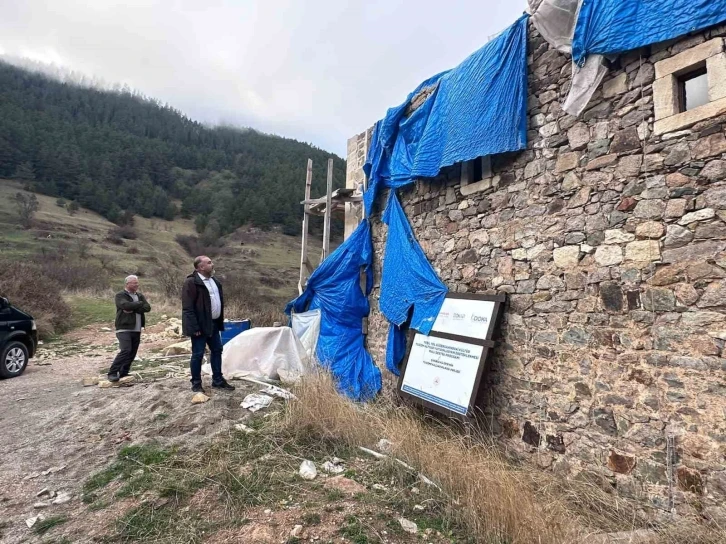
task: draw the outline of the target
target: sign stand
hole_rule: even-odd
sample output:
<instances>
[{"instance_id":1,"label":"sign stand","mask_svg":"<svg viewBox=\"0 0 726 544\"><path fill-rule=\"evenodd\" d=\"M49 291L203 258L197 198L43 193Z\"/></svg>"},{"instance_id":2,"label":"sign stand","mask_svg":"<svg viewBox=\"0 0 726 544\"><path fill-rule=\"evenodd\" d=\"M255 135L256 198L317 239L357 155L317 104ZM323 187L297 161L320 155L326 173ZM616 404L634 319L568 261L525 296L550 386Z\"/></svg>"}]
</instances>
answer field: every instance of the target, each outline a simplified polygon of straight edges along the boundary
<instances>
[{"instance_id":1,"label":"sign stand","mask_svg":"<svg viewBox=\"0 0 726 544\"><path fill-rule=\"evenodd\" d=\"M504 295L450 294L446 297L432 330L428 336L415 332L402 368L397 387L399 395L419 405L448 416L466 420L472 417L479 393L480 384L491 352L496 345L492 339L500 318L502 306L506 299Z\"/></svg>"}]
</instances>

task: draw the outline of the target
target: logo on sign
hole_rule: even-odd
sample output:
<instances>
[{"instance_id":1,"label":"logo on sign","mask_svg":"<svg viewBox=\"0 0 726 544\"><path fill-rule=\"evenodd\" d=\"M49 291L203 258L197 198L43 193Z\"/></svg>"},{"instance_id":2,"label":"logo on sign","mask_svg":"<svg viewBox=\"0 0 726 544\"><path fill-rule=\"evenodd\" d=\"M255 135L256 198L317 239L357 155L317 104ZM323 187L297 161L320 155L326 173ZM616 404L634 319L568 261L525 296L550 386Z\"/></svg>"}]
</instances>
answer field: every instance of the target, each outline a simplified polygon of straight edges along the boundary
<instances>
[{"instance_id":1,"label":"logo on sign","mask_svg":"<svg viewBox=\"0 0 726 544\"><path fill-rule=\"evenodd\" d=\"M471 319L473 322L480 323L488 323L488 317L484 316L476 315L472 315Z\"/></svg>"},{"instance_id":2,"label":"logo on sign","mask_svg":"<svg viewBox=\"0 0 726 544\"><path fill-rule=\"evenodd\" d=\"M466 316L466 314L458 313L454 312L453 317L454 321L461 321L465 320Z\"/></svg>"}]
</instances>

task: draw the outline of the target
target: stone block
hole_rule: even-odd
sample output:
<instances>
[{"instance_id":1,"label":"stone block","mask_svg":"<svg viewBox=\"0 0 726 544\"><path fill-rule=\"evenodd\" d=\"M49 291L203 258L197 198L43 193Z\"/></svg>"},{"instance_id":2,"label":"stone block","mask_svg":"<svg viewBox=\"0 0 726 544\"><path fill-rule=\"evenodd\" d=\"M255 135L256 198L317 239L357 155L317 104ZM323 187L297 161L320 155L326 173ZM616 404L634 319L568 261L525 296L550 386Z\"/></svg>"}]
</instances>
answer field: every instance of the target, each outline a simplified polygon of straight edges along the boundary
<instances>
[{"instance_id":1,"label":"stone block","mask_svg":"<svg viewBox=\"0 0 726 544\"><path fill-rule=\"evenodd\" d=\"M700 171L700 176L712 182L721 181L726 179L726 161L720 160L713 160L706 164L706 166Z\"/></svg>"},{"instance_id":2,"label":"stone block","mask_svg":"<svg viewBox=\"0 0 726 544\"><path fill-rule=\"evenodd\" d=\"M700 159L718 156L725 152L726 152L726 137L721 133L713 134L698 140L691 145L693 159Z\"/></svg>"},{"instance_id":3,"label":"stone block","mask_svg":"<svg viewBox=\"0 0 726 544\"><path fill-rule=\"evenodd\" d=\"M627 243L635 240L635 236L631 233L625 231L621 229L609 229L605 231L604 244L618 244Z\"/></svg>"},{"instance_id":4,"label":"stone block","mask_svg":"<svg viewBox=\"0 0 726 544\"><path fill-rule=\"evenodd\" d=\"M708 85L708 95L711 102L726 97L726 53L720 53L710 57L706 60Z\"/></svg>"},{"instance_id":5,"label":"stone block","mask_svg":"<svg viewBox=\"0 0 726 544\"><path fill-rule=\"evenodd\" d=\"M627 73L622 73L616 77L604 82L602 94L604 98L610 98L624 93L628 91L627 82Z\"/></svg>"},{"instance_id":6,"label":"stone block","mask_svg":"<svg viewBox=\"0 0 726 544\"><path fill-rule=\"evenodd\" d=\"M603 245L596 248L594 258L598 265L603 266L612 266L620 264L623 260L623 252L621 247L617 245Z\"/></svg>"},{"instance_id":7,"label":"stone block","mask_svg":"<svg viewBox=\"0 0 726 544\"><path fill-rule=\"evenodd\" d=\"M659 222L653 221L646 221L636 227L636 237L643 238L658 239L663 235L665 230L663 224Z\"/></svg>"},{"instance_id":8,"label":"stone block","mask_svg":"<svg viewBox=\"0 0 726 544\"><path fill-rule=\"evenodd\" d=\"M706 104L702 106L655 121L654 128L655 135L661 135L689 127L701 121L722 115L726 112L726 97Z\"/></svg>"},{"instance_id":9,"label":"stone block","mask_svg":"<svg viewBox=\"0 0 726 544\"><path fill-rule=\"evenodd\" d=\"M686 228L676 225L668 225L666 232L666 237L664 243L664 248L676 248L684 246L691 242L694 238L693 232Z\"/></svg>"},{"instance_id":10,"label":"stone block","mask_svg":"<svg viewBox=\"0 0 726 544\"><path fill-rule=\"evenodd\" d=\"M711 208L705 208L700 210L686 214L678 221L678 225L685 226L695 222L708 220L715 218L715 210Z\"/></svg>"},{"instance_id":11,"label":"stone block","mask_svg":"<svg viewBox=\"0 0 726 544\"><path fill-rule=\"evenodd\" d=\"M567 131L568 140L570 148L574 151L580 150L586 148L588 143L590 142L590 131L588 126L581 122L577 122Z\"/></svg>"},{"instance_id":12,"label":"stone block","mask_svg":"<svg viewBox=\"0 0 726 544\"><path fill-rule=\"evenodd\" d=\"M559 156L558 157L555 167L555 173L558 174L577 168L578 164L579 164L580 154L576 152L572 152L568 153L564 153Z\"/></svg>"},{"instance_id":13,"label":"stone block","mask_svg":"<svg viewBox=\"0 0 726 544\"><path fill-rule=\"evenodd\" d=\"M641 145L637 130L635 127L630 127L616 133L613 138L610 148L610 153L622 153L635 150L640 149Z\"/></svg>"},{"instance_id":14,"label":"stone block","mask_svg":"<svg viewBox=\"0 0 726 544\"><path fill-rule=\"evenodd\" d=\"M715 38L715 39L705 42L664 60L655 63L655 78L659 79L687 69L716 55L724 51L724 44L722 38Z\"/></svg>"},{"instance_id":15,"label":"stone block","mask_svg":"<svg viewBox=\"0 0 726 544\"><path fill-rule=\"evenodd\" d=\"M674 310L676 301L674 293L670 289L664 288L657 288L653 287L645 290L641 297L643 308L648 311L661 312L669 312Z\"/></svg>"},{"instance_id":16,"label":"stone block","mask_svg":"<svg viewBox=\"0 0 726 544\"><path fill-rule=\"evenodd\" d=\"M672 199L667 202L665 211L664 218L669 219L674 219L682 217L686 213L687 201L684 199Z\"/></svg>"},{"instance_id":17,"label":"stone block","mask_svg":"<svg viewBox=\"0 0 726 544\"><path fill-rule=\"evenodd\" d=\"M709 284L706 288L697 304L698 308L709 308L726 306L726 281L716 281Z\"/></svg>"},{"instance_id":18,"label":"stone block","mask_svg":"<svg viewBox=\"0 0 726 544\"><path fill-rule=\"evenodd\" d=\"M661 256L660 251L660 245L658 241L650 240L646 240L644 241L635 241L626 245L625 257L627 261L642 262L648 262L660 260Z\"/></svg>"},{"instance_id":19,"label":"stone block","mask_svg":"<svg viewBox=\"0 0 726 544\"><path fill-rule=\"evenodd\" d=\"M611 166L617 162L618 162L618 154L610 154L608 155L604 155L589 161L586 167L586 171L595 170Z\"/></svg>"},{"instance_id":20,"label":"stone block","mask_svg":"<svg viewBox=\"0 0 726 544\"><path fill-rule=\"evenodd\" d=\"M579 263L580 255L580 246L566 246L564 247L556 248L553 252L553 257L555 265L565 269L577 267Z\"/></svg>"},{"instance_id":21,"label":"stone block","mask_svg":"<svg viewBox=\"0 0 726 544\"><path fill-rule=\"evenodd\" d=\"M655 81L653 85L654 105L655 119L659 120L668 118L679 113L679 108L677 82L675 78L671 76L666 76Z\"/></svg>"},{"instance_id":22,"label":"stone block","mask_svg":"<svg viewBox=\"0 0 726 544\"><path fill-rule=\"evenodd\" d=\"M638 218L645 219L661 219L665 211L666 203L660 200L640 200L633 211L633 215Z\"/></svg>"}]
</instances>

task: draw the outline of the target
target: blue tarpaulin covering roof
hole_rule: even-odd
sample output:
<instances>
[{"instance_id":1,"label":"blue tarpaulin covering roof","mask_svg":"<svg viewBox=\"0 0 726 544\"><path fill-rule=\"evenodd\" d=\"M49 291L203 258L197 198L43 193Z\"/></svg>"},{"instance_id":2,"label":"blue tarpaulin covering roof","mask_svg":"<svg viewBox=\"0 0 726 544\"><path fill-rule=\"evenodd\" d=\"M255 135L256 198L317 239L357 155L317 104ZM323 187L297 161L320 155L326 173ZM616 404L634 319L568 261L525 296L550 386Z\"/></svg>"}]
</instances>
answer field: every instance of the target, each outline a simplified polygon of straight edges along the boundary
<instances>
[{"instance_id":1,"label":"blue tarpaulin covering roof","mask_svg":"<svg viewBox=\"0 0 726 544\"><path fill-rule=\"evenodd\" d=\"M399 106L389 110L385 118L376 124L365 169L369 179L369 188L363 198L369 215L380 186L399 187L409 184L416 178L436 176L443 167L478 157L524 149L527 144L527 14L515 23L455 68L437 75L424 82ZM423 90L430 90L431 94L421 106L407 118L406 112L412 99Z\"/></svg>"},{"instance_id":2,"label":"blue tarpaulin covering roof","mask_svg":"<svg viewBox=\"0 0 726 544\"><path fill-rule=\"evenodd\" d=\"M368 298L372 288L372 246L369 221L364 220L349 238L319 266L309 278L304 293L290 303L285 310L287 314L321 308L321 328L317 348L317 356L320 363L332 372L340 391L355 400L369 400L379 392L381 387L381 374L364 345L365 338L362 332L362 319L368 315L370 310ZM360 285L361 266L366 278L365 294Z\"/></svg>"},{"instance_id":3,"label":"blue tarpaulin covering roof","mask_svg":"<svg viewBox=\"0 0 726 544\"><path fill-rule=\"evenodd\" d=\"M581 65L589 54L612 55L681 36L726 21L726 0L583 0L573 38L573 60Z\"/></svg>"},{"instance_id":4,"label":"blue tarpaulin covering roof","mask_svg":"<svg viewBox=\"0 0 726 544\"><path fill-rule=\"evenodd\" d=\"M399 202L396 192L392 190L389 195L387 206L382 219L388 226L388 232L383 265L379 306L381 311L391 324L389 335L387 353L387 368L398 375L398 367L405 353L405 336L407 328L410 327L424 334L429 334L448 290L438 277L415 238L407 218Z\"/></svg>"}]
</instances>

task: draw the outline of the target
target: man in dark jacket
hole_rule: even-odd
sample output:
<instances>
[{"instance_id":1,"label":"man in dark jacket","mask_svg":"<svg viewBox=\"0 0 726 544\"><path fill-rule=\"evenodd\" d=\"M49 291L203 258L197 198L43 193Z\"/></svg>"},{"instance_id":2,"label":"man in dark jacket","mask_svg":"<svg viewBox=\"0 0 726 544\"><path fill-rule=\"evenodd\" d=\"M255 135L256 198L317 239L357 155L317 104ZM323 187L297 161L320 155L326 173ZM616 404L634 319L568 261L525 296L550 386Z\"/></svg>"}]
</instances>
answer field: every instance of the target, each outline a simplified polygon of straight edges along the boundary
<instances>
[{"instance_id":1,"label":"man in dark jacket","mask_svg":"<svg viewBox=\"0 0 726 544\"><path fill-rule=\"evenodd\" d=\"M131 366L136 356L140 342L141 331L145 325L145 313L149 312L151 308L144 295L138 292L139 284L138 277L130 274L125 281L125 289L115 295L116 314L115 327L120 349L111 366L108 373L108 381L117 382L122 378L128 375Z\"/></svg>"},{"instance_id":2,"label":"man in dark jacket","mask_svg":"<svg viewBox=\"0 0 726 544\"><path fill-rule=\"evenodd\" d=\"M183 335L191 337L192 347L192 355L190 360L192 392L203 392L201 374L202 361L206 345L210 350L210 360L212 371L212 388L231 391L236 388L226 382L222 374L222 345L220 333L224 328L224 303L222 285L213 277L214 265L208 256L198 256L194 261L195 271L186 278L182 290L182 325Z\"/></svg>"}]
</instances>

